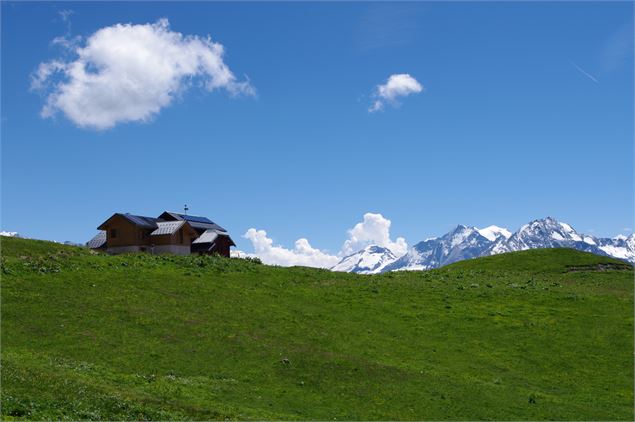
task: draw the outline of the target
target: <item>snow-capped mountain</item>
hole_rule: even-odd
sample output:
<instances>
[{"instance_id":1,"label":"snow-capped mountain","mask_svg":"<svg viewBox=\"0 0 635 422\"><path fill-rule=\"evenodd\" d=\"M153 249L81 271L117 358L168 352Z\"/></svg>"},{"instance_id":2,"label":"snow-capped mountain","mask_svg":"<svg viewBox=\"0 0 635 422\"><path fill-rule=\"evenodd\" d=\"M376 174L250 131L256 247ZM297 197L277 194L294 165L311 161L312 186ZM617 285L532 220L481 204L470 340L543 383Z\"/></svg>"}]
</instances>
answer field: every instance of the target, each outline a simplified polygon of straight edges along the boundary
<instances>
[{"instance_id":1,"label":"snow-capped mountain","mask_svg":"<svg viewBox=\"0 0 635 422\"><path fill-rule=\"evenodd\" d=\"M541 248L570 247L587 251L601 254L593 237L578 234L571 226L566 223L560 222L548 216L546 219L536 220L522 226L518 231L506 239L498 239L490 248L487 255L522 250Z\"/></svg>"},{"instance_id":2,"label":"snow-capped mountain","mask_svg":"<svg viewBox=\"0 0 635 422\"><path fill-rule=\"evenodd\" d=\"M426 240L415 245L402 257L385 267L383 271L406 270L420 270L436 268L462 260L482 256L483 251L487 249L492 243L490 237L494 239L505 239L505 229L496 228L496 230L489 228L482 233L478 228L459 225L452 231L441 237Z\"/></svg>"},{"instance_id":3,"label":"snow-capped mountain","mask_svg":"<svg viewBox=\"0 0 635 422\"><path fill-rule=\"evenodd\" d=\"M550 217L540 220L535 220L523 226L515 233L507 239L500 239L492 245L486 254L495 254L513 251L540 248L552 248L563 247L572 248L596 254L609 256L635 263L635 235L625 236L621 235L613 238L597 238L593 236L579 233L567 223L560 222Z\"/></svg>"},{"instance_id":4,"label":"snow-capped mountain","mask_svg":"<svg viewBox=\"0 0 635 422\"><path fill-rule=\"evenodd\" d=\"M625 260L635 264L635 234L610 238L601 238L579 233L568 224L549 217L543 219L531 221L512 234L509 230L495 226L490 226L483 229L461 225L443 236L424 240L412 246L404 256L397 257L388 249L375 246L370 246L359 252L344 258L333 270L354 272L367 274L390 271L409 270L423 270L437 268L461 260L502 253L529 249L566 247Z\"/></svg>"},{"instance_id":5,"label":"snow-capped mountain","mask_svg":"<svg viewBox=\"0 0 635 422\"><path fill-rule=\"evenodd\" d=\"M387 248L374 245L370 245L363 249L342 259L338 264L330 269L334 271L359 273L360 274L372 274L382 272L385 266L391 263L397 259L393 252Z\"/></svg>"}]
</instances>

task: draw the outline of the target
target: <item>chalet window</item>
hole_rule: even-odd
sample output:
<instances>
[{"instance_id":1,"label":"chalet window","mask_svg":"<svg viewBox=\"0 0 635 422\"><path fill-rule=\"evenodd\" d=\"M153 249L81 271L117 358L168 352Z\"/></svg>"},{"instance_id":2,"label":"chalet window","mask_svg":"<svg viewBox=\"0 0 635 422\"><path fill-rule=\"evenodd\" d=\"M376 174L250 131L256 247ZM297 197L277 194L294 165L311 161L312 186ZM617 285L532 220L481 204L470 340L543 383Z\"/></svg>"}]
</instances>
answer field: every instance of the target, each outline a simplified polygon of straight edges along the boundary
<instances>
[{"instance_id":1,"label":"chalet window","mask_svg":"<svg viewBox=\"0 0 635 422\"><path fill-rule=\"evenodd\" d=\"M183 229L179 230L179 241L182 245L184 243L183 230L181 230Z\"/></svg>"},{"instance_id":2,"label":"chalet window","mask_svg":"<svg viewBox=\"0 0 635 422\"><path fill-rule=\"evenodd\" d=\"M117 236L117 230L115 229L110 229L110 237L112 238L116 238Z\"/></svg>"}]
</instances>

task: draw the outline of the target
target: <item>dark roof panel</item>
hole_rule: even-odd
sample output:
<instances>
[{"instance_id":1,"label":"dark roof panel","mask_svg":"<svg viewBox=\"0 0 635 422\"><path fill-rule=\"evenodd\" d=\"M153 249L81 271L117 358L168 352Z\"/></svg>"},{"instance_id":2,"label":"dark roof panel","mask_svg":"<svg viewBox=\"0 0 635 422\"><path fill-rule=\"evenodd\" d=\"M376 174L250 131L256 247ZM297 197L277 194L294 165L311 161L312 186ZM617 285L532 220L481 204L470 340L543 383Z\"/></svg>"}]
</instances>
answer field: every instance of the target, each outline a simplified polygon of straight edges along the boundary
<instances>
[{"instance_id":1,"label":"dark roof panel","mask_svg":"<svg viewBox=\"0 0 635 422\"><path fill-rule=\"evenodd\" d=\"M208 229L212 229L216 230L220 232L226 232L226 230L220 226L214 223L209 224L205 223L189 222L190 226L191 226L196 229L202 229L206 230Z\"/></svg>"},{"instance_id":2,"label":"dark roof panel","mask_svg":"<svg viewBox=\"0 0 635 422\"><path fill-rule=\"evenodd\" d=\"M147 228L151 228L156 229L157 227L157 218L133 215L127 213L125 214L120 214L134 224L141 227Z\"/></svg>"}]
</instances>

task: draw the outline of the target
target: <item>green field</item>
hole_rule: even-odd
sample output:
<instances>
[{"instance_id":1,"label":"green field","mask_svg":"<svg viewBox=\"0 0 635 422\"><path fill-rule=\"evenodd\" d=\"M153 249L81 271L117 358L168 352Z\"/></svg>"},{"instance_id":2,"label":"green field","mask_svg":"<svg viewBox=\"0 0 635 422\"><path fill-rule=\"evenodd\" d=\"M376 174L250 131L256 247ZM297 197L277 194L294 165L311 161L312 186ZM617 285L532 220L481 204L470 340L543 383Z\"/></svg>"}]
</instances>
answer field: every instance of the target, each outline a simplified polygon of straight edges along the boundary
<instances>
[{"instance_id":1,"label":"green field","mask_svg":"<svg viewBox=\"0 0 635 422\"><path fill-rule=\"evenodd\" d=\"M542 420L633 420L633 268L618 261L567 249L533 250L465 261L438 270L363 276L305 268L277 268L237 259L138 255L106 256L79 248L32 240L2 238L1 320L1 398L3 419L181 419L458 420L465 419Z\"/></svg>"}]
</instances>

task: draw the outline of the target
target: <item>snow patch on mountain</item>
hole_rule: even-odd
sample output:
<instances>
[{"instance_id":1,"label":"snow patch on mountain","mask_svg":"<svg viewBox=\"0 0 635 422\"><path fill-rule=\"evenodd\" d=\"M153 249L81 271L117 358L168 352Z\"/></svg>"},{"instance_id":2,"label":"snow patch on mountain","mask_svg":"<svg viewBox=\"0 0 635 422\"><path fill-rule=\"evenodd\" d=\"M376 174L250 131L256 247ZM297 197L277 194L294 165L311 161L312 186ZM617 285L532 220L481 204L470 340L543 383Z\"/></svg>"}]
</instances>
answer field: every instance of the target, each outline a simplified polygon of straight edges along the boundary
<instances>
[{"instance_id":1,"label":"snow patch on mountain","mask_svg":"<svg viewBox=\"0 0 635 422\"><path fill-rule=\"evenodd\" d=\"M618 236L612 239L598 239L599 249L606 253L607 255L621 259L623 259L635 264L635 234L631 234L630 236Z\"/></svg>"},{"instance_id":2,"label":"snow patch on mountain","mask_svg":"<svg viewBox=\"0 0 635 422\"><path fill-rule=\"evenodd\" d=\"M375 245L370 245L355 253L345 257L337 264L330 269L334 271L359 273L360 274L373 274L381 272L389 264L395 261L398 257L388 248Z\"/></svg>"},{"instance_id":3,"label":"snow patch on mountain","mask_svg":"<svg viewBox=\"0 0 635 422\"><path fill-rule=\"evenodd\" d=\"M502 236L507 239L513 234L507 229L492 225L487 227L482 229L478 229L479 233L486 238L491 241L495 241L497 239Z\"/></svg>"},{"instance_id":4,"label":"snow patch on mountain","mask_svg":"<svg viewBox=\"0 0 635 422\"><path fill-rule=\"evenodd\" d=\"M589 244L592 245L596 245L596 243L593 237L591 236L584 236L583 239L584 242Z\"/></svg>"}]
</instances>

